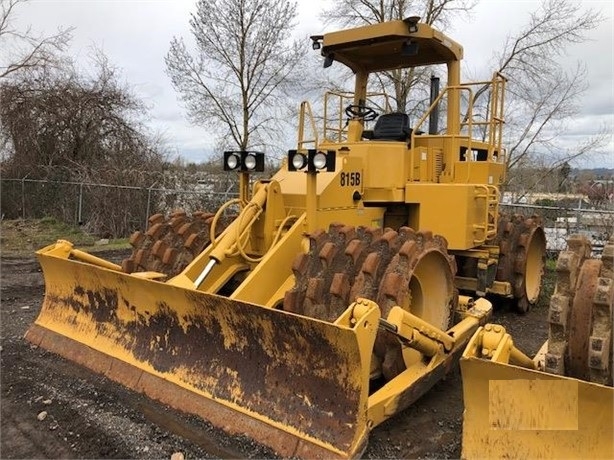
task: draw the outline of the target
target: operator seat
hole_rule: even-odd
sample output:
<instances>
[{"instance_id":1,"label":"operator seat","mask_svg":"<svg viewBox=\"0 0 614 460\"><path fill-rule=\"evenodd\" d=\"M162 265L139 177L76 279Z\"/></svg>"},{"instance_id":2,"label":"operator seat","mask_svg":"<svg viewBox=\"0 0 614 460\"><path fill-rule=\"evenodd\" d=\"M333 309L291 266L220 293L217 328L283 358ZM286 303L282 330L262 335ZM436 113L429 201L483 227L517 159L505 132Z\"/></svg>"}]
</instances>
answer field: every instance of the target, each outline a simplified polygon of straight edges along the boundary
<instances>
[{"instance_id":1,"label":"operator seat","mask_svg":"<svg viewBox=\"0 0 614 460\"><path fill-rule=\"evenodd\" d=\"M406 141L411 134L411 129L409 125L409 118L407 114L399 112L383 114L377 119L373 132L372 140L402 141Z\"/></svg>"}]
</instances>

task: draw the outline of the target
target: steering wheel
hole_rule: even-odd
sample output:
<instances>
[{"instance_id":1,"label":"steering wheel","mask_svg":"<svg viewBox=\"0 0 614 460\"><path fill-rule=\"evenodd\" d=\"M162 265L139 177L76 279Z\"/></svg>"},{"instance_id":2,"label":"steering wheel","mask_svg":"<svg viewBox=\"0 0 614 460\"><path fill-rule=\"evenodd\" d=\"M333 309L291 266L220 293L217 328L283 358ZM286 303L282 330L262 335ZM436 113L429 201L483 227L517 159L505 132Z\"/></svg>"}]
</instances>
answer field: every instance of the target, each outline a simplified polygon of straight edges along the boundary
<instances>
[{"instance_id":1,"label":"steering wheel","mask_svg":"<svg viewBox=\"0 0 614 460\"><path fill-rule=\"evenodd\" d=\"M349 117L354 118L361 118L366 121L372 121L376 119L379 115L373 108L362 105L356 105L352 104L347 106L345 110L345 114Z\"/></svg>"}]
</instances>

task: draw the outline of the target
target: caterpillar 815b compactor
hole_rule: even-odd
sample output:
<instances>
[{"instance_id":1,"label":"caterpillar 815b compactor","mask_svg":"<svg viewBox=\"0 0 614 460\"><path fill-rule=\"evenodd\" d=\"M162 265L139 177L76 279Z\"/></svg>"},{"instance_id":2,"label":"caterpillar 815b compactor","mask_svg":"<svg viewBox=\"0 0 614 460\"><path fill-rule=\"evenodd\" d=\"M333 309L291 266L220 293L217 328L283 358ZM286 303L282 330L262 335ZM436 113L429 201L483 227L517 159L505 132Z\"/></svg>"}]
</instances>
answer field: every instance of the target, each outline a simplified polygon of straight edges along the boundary
<instances>
[{"instance_id":1,"label":"caterpillar 815b compactor","mask_svg":"<svg viewBox=\"0 0 614 460\"><path fill-rule=\"evenodd\" d=\"M415 17L311 37L313 46L324 55L324 66L345 65L355 73L354 93L331 92L325 95L323 126L318 131L308 102L301 105L297 144L276 175L250 184L250 172L263 169L263 154L256 152L224 152L224 169L238 174L240 196L214 213L153 215L148 231L132 235L133 254L119 266L78 250L64 240L38 251L47 291L40 315L27 334L27 339L176 408L199 415L231 433L243 433L283 455L303 457L359 456L364 449L369 431L414 401L450 370L473 333L492 311L486 293L509 299L525 312L539 293L545 248L544 234L536 219L498 216L499 188L505 173L505 152L501 145L505 78L497 73L491 81L460 84L461 46ZM367 93L368 77L377 72L440 64L447 66L447 85L440 93L437 79L432 80L431 104L417 121L387 109L386 96ZM485 113L474 114L473 96L478 90L490 96ZM226 208L239 206L237 217L225 228L222 223ZM438 107L446 107L445 128L437 127Z\"/></svg>"},{"instance_id":2,"label":"caterpillar 815b compactor","mask_svg":"<svg viewBox=\"0 0 614 460\"><path fill-rule=\"evenodd\" d=\"M549 337L534 358L530 359L516 348L511 337L501 325L489 324L478 329L461 358L465 411L464 415L462 458L614 458L614 407L612 330L614 295L614 238L605 245L601 259L591 258L591 245L585 237L576 234L568 240L567 250L560 253L556 266L557 280L548 311Z\"/></svg>"}]
</instances>

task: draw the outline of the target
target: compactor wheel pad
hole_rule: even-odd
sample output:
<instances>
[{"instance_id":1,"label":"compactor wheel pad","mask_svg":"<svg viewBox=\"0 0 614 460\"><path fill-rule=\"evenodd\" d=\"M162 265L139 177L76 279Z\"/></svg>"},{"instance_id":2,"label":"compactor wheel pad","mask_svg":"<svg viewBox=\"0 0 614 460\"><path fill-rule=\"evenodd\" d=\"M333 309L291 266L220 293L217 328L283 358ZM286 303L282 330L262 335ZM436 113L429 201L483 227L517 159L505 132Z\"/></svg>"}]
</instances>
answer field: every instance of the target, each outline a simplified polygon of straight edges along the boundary
<instances>
[{"instance_id":1,"label":"compactor wheel pad","mask_svg":"<svg viewBox=\"0 0 614 460\"><path fill-rule=\"evenodd\" d=\"M351 303L350 293L355 277L367 256L372 241L380 238L383 230L360 227L356 228L339 224L332 224L327 232L319 230L310 235L310 248L308 254L300 254L296 259L293 265L293 271L296 280L294 288L287 292L284 299L284 310L328 321L334 321L347 307Z\"/></svg>"},{"instance_id":2,"label":"compactor wheel pad","mask_svg":"<svg viewBox=\"0 0 614 460\"><path fill-rule=\"evenodd\" d=\"M614 239L606 245L601 259L593 259L587 258L590 253L590 246L585 239L585 257L574 258L575 263L569 271L577 274L574 281L572 274L565 278L564 288L570 290L564 304L556 293L552 296L549 319L551 332L548 352L546 356L546 370L556 373L612 387L613 381L612 333L614 293L613 269L614 253ZM559 313L561 305L568 308L566 328L561 328L560 319L563 315ZM559 258L558 269L560 264L565 270L569 265L568 254L563 253ZM582 238L575 236L572 240Z\"/></svg>"},{"instance_id":3,"label":"compactor wheel pad","mask_svg":"<svg viewBox=\"0 0 614 460\"><path fill-rule=\"evenodd\" d=\"M355 298L362 297L376 301L382 310L381 315L385 318L393 306L399 305L444 330L449 326L455 297L453 280L456 269L454 258L447 254L447 242L443 237L433 236L431 232L417 232L405 226L396 231L345 226L341 224L332 224L327 232L318 231L311 235L309 253L298 256L293 266L296 282L294 288L287 292L284 301L285 310L328 321L334 321ZM406 368L398 339L386 332L380 332L376 340L374 356L381 373L389 381Z\"/></svg>"},{"instance_id":4,"label":"compactor wheel pad","mask_svg":"<svg viewBox=\"0 0 614 460\"><path fill-rule=\"evenodd\" d=\"M614 362L612 349L613 345L614 284L614 237L604 247L601 260L601 267L594 295L592 300L591 323L591 330L588 345L588 364L590 381L601 384L612 386L614 382Z\"/></svg>"},{"instance_id":5,"label":"compactor wheel pad","mask_svg":"<svg viewBox=\"0 0 614 460\"><path fill-rule=\"evenodd\" d=\"M519 214L509 216L502 214L499 218L498 230L495 242L499 247L500 253L496 277L497 281L509 282L512 286L515 308L522 313L526 313L537 301L540 293L542 277L545 263L546 247L546 241L540 217L535 215L530 217L525 217Z\"/></svg>"},{"instance_id":6,"label":"compactor wheel pad","mask_svg":"<svg viewBox=\"0 0 614 460\"><path fill-rule=\"evenodd\" d=\"M210 228L213 218L213 214L202 212L195 212L190 216L182 211L175 211L167 218L161 214L155 214L149 218L149 227L146 232L138 231L132 234L129 241L133 248L133 254L122 262L123 271L129 273L143 271L154 271L166 274L169 278L178 274L210 243ZM220 234L221 227L215 232Z\"/></svg>"},{"instance_id":7,"label":"compactor wheel pad","mask_svg":"<svg viewBox=\"0 0 614 460\"><path fill-rule=\"evenodd\" d=\"M567 250L560 253L556 265L556 283L554 292L551 296L548 317L549 328L548 349L545 364L545 370L554 374L565 375L565 368L569 366L568 349L569 332L571 325L570 319L572 305L576 291L576 284L582 264L590 255L591 249L589 241L584 236L574 235L567 240Z\"/></svg>"}]
</instances>

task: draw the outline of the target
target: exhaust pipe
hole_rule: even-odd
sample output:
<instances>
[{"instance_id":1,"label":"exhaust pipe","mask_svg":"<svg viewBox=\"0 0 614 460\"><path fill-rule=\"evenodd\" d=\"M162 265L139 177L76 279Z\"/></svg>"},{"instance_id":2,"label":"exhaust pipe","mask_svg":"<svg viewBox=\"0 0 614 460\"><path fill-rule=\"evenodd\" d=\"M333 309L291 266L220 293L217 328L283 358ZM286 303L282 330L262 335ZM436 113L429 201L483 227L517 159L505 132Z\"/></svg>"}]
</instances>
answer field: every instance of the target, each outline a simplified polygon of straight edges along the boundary
<instances>
[{"instance_id":1,"label":"exhaust pipe","mask_svg":"<svg viewBox=\"0 0 614 460\"><path fill-rule=\"evenodd\" d=\"M439 102L430 113L429 118L429 134L434 135L438 133L439 109ZM440 78L433 75L431 75L430 84L430 105L432 105L436 99L439 94L440 88Z\"/></svg>"}]
</instances>

